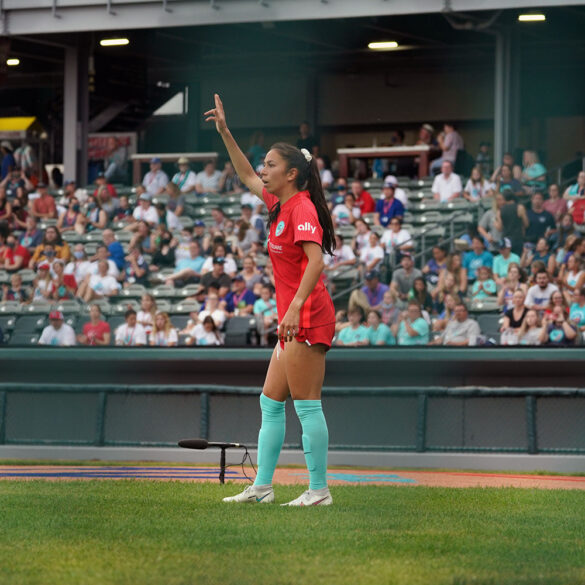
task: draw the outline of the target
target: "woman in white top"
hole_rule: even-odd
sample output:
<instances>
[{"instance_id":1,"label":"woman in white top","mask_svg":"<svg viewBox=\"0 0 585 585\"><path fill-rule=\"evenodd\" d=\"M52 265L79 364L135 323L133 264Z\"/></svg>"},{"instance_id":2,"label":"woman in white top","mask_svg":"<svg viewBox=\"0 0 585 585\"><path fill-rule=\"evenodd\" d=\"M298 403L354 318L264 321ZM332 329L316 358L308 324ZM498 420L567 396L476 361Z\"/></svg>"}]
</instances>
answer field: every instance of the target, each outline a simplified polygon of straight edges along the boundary
<instances>
[{"instance_id":1,"label":"woman in white top","mask_svg":"<svg viewBox=\"0 0 585 585\"><path fill-rule=\"evenodd\" d=\"M389 223L389 229L385 229L380 242L389 254L394 250L398 250L399 249L405 251L413 249L413 241L411 235L407 230L402 228L402 219L398 217L393 217Z\"/></svg>"},{"instance_id":2,"label":"woman in white top","mask_svg":"<svg viewBox=\"0 0 585 585\"><path fill-rule=\"evenodd\" d=\"M525 283L521 282L522 274L520 267L516 262L509 263L507 276L503 286L499 291L497 299L498 305L502 307L504 312L514 307L513 296L517 290L521 290L526 296L528 288Z\"/></svg>"},{"instance_id":3,"label":"woman in white top","mask_svg":"<svg viewBox=\"0 0 585 585\"><path fill-rule=\"evenodd\" d=\"M352 249L348 244L344 244L344 240L341 234L335 234L336 246L332 255L324 254L324 261L325 265L324 270L327 272L335 270L345 266L355 265L356 261L356 257Z\"/></svg>"},{"instance_id":4,"label":"woman in white top","mask_svg":"<svg viewBox=\"0 0 585 585\"><path fill-rule=\"evenodd\" d=\"M582 288L585 280L585 271L583 271L581 261L572 253L567 259L566 263L561 266L559 276L559 280L562 284L562 288L566 301L570 305L572 302L572 296L573 292Z\"/></svg>"},{"instance_id":5,"label":"woman in white top","mask_svg":"<svg viewBox=\"0 0 585 585\"><path fill-rule=\"evenodd\" d=\"M480 167L477 166L472 169L470 177L466 184L463 195L469 202L477 202L484 197L493 195L493 191L491 183L484 178Z\"/></svg>"},{"instance_id":6,"label":"woman in white top","mask_svg":"<svg viewBox=\"0 0 585 585\"><path fill-rule=\"evenodd\" d=\"M33 301L41 301L49 299L51 292L52 279L50 271L50 265L43 261L38 267L37 275L33 282Z\"/></svg>"},{"instance_id":7,"label":"woman in white top","mask_svg":"<svg viewBox=\"0 0 585 585\"><path fill-rule=\"evenodd\" d=\"M236 263L231 255L227 255L226 247L220 242L213 247L211 255L204 262L201 269L201 275L211 271L213 268L213 257L224 257L224 272L233 278L237 272L237 267Z\"/></svg>"},{"instance_id":8,"label":"woman in white top","mask_svg":"<svg viewBox=\"0 0 585 585\"><path fill-rule=\"evenodd\" d=\"M150 294L144 293L141 298L141 308L137 314L137 321L145 330L147 336L150 335L154 325L155 316L157 312L157 306L155 298Z\"/></svg>"},{"instance_id":9,"label":"woman in white top","mask_svg":"<svg viewBox=\"0 0 585 585\"><path fill-rule=\"evenodd\" d=\"M212 317L208 316L203 321L203 323L198 324L193 330L191 334L192 339L191 343L200 346L204 346L223 345L224 342L222 337L218 330L216 325Z\"/></svg>"},{"instance_id":10,"label":"woman in white top","mask_svg":"<svg viewBox=\"0 0 585 585\"><path fill-rule=\"evenodd\" d=\"M355 196L351 193L346 193L343 204L339 204L334 207L332 213L332 217L335 228L336 227L344 225L349 225L354 223L356 219L360 217L361 213L360 209L355 204Z\"/></svg>"},{"instance_id":11,"label":"woman in white top","mask_svg":"<svg viewBox=\"0 0 585 585\"><path fill-rule=\"evenodd\" d=\"M367 273L377 267L384 259L384 250L380 244L378 233L371 231L369 238L369 245L360 251L360 262L364 263L364 268Z\"/></svg>"},{"instance_id":12,"label":"woman in white top","mask_svg":"<svg viewBox=\"0 0 585 585\"><path fill-rule=\"evenodd\" d=\"M115 332L115 344L118 346L145 346L147 341L147 336L144 329L137 321L137 317L136 312L132 309L128 309L125 314L125 318L126 322L118 327Z\"/></svg>"},{"instance_id":13,"label":"woman in white top","mask_svg":"<svg viewBox=\"0 0 585 585\"><path fill-rule=\"evenodd\" d=\"M204 309L198 314L197 319L192 325L192 328L198 324L203 323L206 317L211 316L219 329L223 328L223 326L227 318L227 314L224 309L219 306L219 298L218 294L214 292L210 292L206 300Z\"/></svg>"},{"instance_id":14,"label":"woman in white top","mask_svg":"<svg viewBox=\"0 0 585 585\"><path fill-rule=\"evenodd\" d=\"M538 313L533 308L527 311L518 334L518 345L540 345L540 328L538 324Z\"/></svg>"},{"instance_id":15,"label":"woman in white top","mask_svg":"<svg viewBox=\"0 0 585 585\"><path fill-rule=\"evenodd\" d=\"M167 312L157 312L156 314L153 328L149 336L149 341L151 346L166 347L177 346L178 342L178 336L176 328L173 327Z\"/></svg>"},{"instance_id":16,"label":"woman in white top","mask_svg":"<svg viewBox=\"0 0 585 585\"><path fill-rule=\"evenodd\" d=\"M362 249L368 246L369 244L370 227L364 219L359 218L355 220L354 225L356 232L353 238L352 243L352 248L355 254L359 255Z\"/></svg>"}]
</instances>

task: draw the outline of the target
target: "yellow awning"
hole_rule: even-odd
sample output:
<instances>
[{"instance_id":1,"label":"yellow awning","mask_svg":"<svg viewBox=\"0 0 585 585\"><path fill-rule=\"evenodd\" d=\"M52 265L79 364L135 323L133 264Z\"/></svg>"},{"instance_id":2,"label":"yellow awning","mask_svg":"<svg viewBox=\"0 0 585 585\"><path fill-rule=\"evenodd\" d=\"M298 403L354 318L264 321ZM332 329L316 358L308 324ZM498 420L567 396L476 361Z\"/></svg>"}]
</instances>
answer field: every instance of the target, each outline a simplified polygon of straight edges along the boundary
<instances>
[{"instance_id":1,"label":"yellow awning","mask_svg":"<svg viewBox=\"0 0 585 585\"><path fill-rule=\"evenodd\" d=\"M24 132L35 122L36 118L34 117L7 117L5 118L0 118L0 132Z\"/></svg>"}]
</instances>

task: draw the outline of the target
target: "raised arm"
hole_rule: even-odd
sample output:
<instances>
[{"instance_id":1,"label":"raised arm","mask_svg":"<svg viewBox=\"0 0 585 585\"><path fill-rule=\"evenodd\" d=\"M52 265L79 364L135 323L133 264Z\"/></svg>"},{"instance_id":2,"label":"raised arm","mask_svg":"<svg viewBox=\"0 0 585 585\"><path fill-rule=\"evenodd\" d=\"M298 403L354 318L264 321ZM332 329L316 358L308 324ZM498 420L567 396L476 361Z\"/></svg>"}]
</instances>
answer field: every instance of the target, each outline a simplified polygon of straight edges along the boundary
<instances>
[{"instance_id":1,"label":"raised arm","mask_svg":"<svg viewBox=\"0 0 585 585\"><path fill-rule=\"evenodd\" d=\"M204 115L206 121L214 121L218 132L222 138L236 172L240 179L248 188L253 193L262 198L263 182L256 174L245 154L241 150L233 137L227 126L225 114L221 100L218 94L214 94L215 104L215 108L207 111Z\"/></svg>"}]
</instances>

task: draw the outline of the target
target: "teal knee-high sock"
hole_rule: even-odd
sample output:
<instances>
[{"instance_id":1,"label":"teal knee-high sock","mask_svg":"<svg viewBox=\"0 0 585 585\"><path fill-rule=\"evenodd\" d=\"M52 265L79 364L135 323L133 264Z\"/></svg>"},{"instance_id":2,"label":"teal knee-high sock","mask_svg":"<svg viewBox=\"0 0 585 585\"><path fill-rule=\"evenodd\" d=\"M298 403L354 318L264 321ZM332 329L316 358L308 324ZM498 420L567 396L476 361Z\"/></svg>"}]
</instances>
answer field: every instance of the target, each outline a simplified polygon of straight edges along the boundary
<instances>
[{"instance_id":1,"label":"teal knee-high sock","mask_svg":"<svg viewBox=\"0 0 585 585\"><path fill-rule=\"evenodd\" d=\"M310 478L310 490L322 489L327 487L327 481L326 477L327 469L328 441L328 430L322 407L321 400L295 400L294 405L302 427L302 439L304 452Z\"/></svg>"},{"instance_id":2,"label":"teal knee-high sock","mask_svg":"<svg viewBox=\"0 0 585 585\"><path fill-rule=\"evenodd\" d=\"M284 440L285 434L285 403L274 400L261 393L260 399L260 403L262 414L262 421L258 439L258 472L253 485L267 485L272 483L272 479Z\"/></svg>"}]
</instances>

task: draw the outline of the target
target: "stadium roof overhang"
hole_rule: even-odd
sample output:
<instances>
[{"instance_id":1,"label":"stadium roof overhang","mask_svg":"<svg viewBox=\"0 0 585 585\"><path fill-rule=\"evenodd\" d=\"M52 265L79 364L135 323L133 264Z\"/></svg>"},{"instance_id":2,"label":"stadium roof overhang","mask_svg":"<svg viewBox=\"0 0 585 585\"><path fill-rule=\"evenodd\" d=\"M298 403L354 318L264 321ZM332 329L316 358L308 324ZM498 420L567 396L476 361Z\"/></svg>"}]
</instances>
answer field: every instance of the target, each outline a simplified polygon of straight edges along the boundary
<instances>
[{"instance_id":1,"label":"stadium roof overhang","mask_svg":"<svg viewBox=\"0 0 585 585\"><path fill-rule=\"evenodd\" d=\"M267 22L351 18L446 12L467 12L516 8L534 9L539 7L581 5L585 4L584 0L513 0L395 0L149 0L1 0L0 5L0 35L20 35L149 28L159 28L254 22Z\"/></svg>"}]
</instances>

